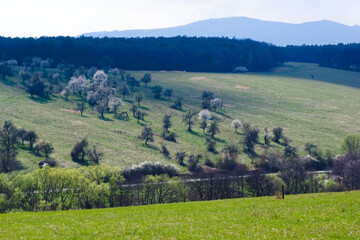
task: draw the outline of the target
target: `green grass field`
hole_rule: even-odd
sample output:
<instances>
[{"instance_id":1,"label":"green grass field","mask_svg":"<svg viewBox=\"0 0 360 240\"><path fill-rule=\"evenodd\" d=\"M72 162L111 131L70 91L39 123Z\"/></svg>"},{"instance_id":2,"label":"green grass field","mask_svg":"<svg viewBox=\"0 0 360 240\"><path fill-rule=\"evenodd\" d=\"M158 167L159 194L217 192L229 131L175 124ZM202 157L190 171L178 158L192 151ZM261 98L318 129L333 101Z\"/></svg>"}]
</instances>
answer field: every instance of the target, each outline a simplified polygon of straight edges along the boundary
<instances>
[{"instance_id":1,"label":"green grass field","mask_svg":"<svg viewBox=\"0 0 360 240\"><path fill-rule=\"evenodd\" d=\"M291 63L267 73L235 74L223 74L176 72L151 72L153 79L152 85L160 85L164 88L174 88L174 95L184 97L185 109L200 110L200 95L203 90L213 91L216 97L222 98L225 104L224 113L234 119L238 118L243 122L248 122L261 128L261 142L265 127L271 129L278 126L284 128L286 136L293 139L293 144L301 150L306 142L313 142L323 149L339 150L342 139L348 134L360 132L360 92L360 73L319 67L313 64ZM185 151L189 153L206 153L205 138L198 121L194 127L194 133L189 133L181 121L182 112L170 109L170 102L165 99L153 100L150 89L140 88L147 95L142 108L150 115L145 118L146 122L139 124L131 116L129 121L116 119L110 114L106 114L106 120L99 119L96 113L89 109L85 113L85 117L65 111L74 109L79 98L75 96L70 96L70 101L66 101L60 96L51 97L51 100L33 99L18 85L19 79L11 76L6 83L0 82L0 123L6 120L12 120L17 126L36 130L41 140L51 141L56 149L53 156L61 166L73 167L78 165L70 160L70 152L75 142L86 136L91 144L96 144L105 153L106 163L123 167L148 160L175 163L174 156L177 151ZM137 139L143 124L150 125L156 134L161 134L161 119L165 113L171 113L174 127L170 130L179 135L177 143L165 142L173 158L165 159L160 152L161 137L157 136L154 143L147 147ZM216 116L221 120L221 133L217 135L217 148L219 152L225 144L239 142L242 138L242 134L235 134L230 125L231 120L219 112ZM26 150L21 151L18 158L26 172L35 169L42 158L36 157ZM121 111L128 111L132 101L128 101ZM138 79L146 72L132 72ZM246 162L250 161L243 153L240 157ZM274 149L283 149L279 146L273 145ZM261 153L260 146L256 150ZM214 160L217 156L210 155ZM313 73L314 80L310 79Z\"/></svg>"},{"instance_id":2,"label":"green grass field","mask_svg":"<svg viewBox=\"0 0 360 240\"><path fill-rule=\"evenodd\" d=\"M142 239L360 239L360 191L354 192L314 194L286 196L285 200L280 200L270 197L225 200L202 202L193 202L170 204L106 209L27 213L13 213L0 215L0 239Z\"/></svg>"}]
</instances>

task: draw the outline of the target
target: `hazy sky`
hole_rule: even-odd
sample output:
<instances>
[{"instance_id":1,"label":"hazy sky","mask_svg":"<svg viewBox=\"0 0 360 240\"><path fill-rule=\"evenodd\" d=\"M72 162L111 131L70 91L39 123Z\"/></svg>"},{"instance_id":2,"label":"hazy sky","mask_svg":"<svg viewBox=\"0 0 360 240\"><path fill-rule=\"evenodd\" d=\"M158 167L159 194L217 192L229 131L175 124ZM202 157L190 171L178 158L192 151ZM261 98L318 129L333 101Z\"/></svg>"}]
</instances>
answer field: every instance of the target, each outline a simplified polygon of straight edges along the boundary
<instances>
[{"instance_id":1,"label":"hazy sky","mask_svg":"<svg viewBox=\"0 0 360 240\"><path fill-rule=\"evenodd\" d=\"M180 25L203 19L236 16L243 16L267 20L295 23L326 19L350 25L360 25L360 0L0 0L0 36L40 37L44 35L48 36L67 35L72 36L87 32L110 30L141 29L166 27Z\"/></svg>"}]
</instances>

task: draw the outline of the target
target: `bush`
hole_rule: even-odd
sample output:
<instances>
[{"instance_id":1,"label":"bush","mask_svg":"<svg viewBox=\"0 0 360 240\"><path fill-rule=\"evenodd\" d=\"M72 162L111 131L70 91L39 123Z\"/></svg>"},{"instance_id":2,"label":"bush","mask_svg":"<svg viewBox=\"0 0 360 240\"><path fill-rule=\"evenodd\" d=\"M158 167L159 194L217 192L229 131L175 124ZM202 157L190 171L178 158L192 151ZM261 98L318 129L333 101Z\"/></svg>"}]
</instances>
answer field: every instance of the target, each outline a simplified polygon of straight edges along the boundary
<instances>
[{"instance_id":1,"label":"bush","mask_svg":"<svg viewBox=\"0 0 360 240\"><path fill-rule=\"evenodd\" d=\"M360 152L360 135L347 135L344 140L342 144L342 149L344 152L345 153L349 153L347 152L353 153Z\"/></svg>"},{"instance_id":2,"label":"bush","mask_svg":"<svg viewBox=\"0 0 360 240\"><path fill-rule=\"evenodd\" d=\"M208 158L206 158L205 163L206 166L213 168L215 167L215 164Z\"/></svg>"},{"instance_id":3,"label":"bush","mask_svg":"<svg viewBox=\"0 0 360 240\"><path fill-rule=\"evenodd\" d=\"M219 158L216 164L216 167L223 170L228 171L234 170L234 169L238 164L236 160L231 158L228 154L225 154L225 157L221 158Z\"/></svg>"},{"instance_id":4,"label":"bush","mask_svg":"<svg viewBox=\"0 0 360 240\"><path fill-rule=\"evenodd\" d=\"M215 149L216 143L216 142L210 138L206 138L206 146L208 151L214 153L216 153L216 147Z\"/></svg>"},{"instance_id":5,"label":"bush","mask_svg":"<svg viewBox=\"0 0 360 240\"><path fill-rule=\"evenodd\" d=\"M175 102L170 106L172 109L182 110L182 98L177 98Z\"/></svg>"},{"instance_id":6,"label":"bush","mask_svg":"<svg viewBox=\"0 0 360 240\"><path fill-rule=\"evenodd\" d=\"M275 128L272 130L273 134L273 141L277 143L279 143L279 141L283 136L283 129L280 127L276 127L278 128Z\"/></svg>"},{"instance_id":7,"label":"bush","mask_svg":"<svg viewBox=\"0 0 360 240\"><path fill-rule=\"evenodd\" d=\"M331 178L325 182L325 191L328 192L338 192L345 191L345 187L341 184L337 183Z\"/></svg>"},{"instance_id":8,"label":"bush","mask_svg":"<svg viewBox=\"0 0 360 240\"><path fill-rule=\"evenodd\" d=\"M8 205L8 201L5 194L1 194L0 192L0 213L5 213L8 208L9 208Z\"/></svg>"},{"instance_id":9,"label":"bush","mask_svg":"<svg viewBox=\"0 0 360 240\"><path fill-rule=\"evenodd\" d=\"M177 176L178 174L178 170L174 165L159 163L161 162L152 162L146 161L138 165L134 165L131 167L123 171L123 175L127 180L134 179L139 179L147 175L157 175L166 174L170 176L170 177Z\"/></svg>"},{"instance_id":10,"label":"bush","mask_svg":"<svg viewBox=\"0 0 360 240\"><path fill-rule=\"evenodd\" d=\"M178 136L174 133L168 133L164 132L163 135L164 140L174 142L176 142L176 137Z\"/></svg>"}]
</instances>

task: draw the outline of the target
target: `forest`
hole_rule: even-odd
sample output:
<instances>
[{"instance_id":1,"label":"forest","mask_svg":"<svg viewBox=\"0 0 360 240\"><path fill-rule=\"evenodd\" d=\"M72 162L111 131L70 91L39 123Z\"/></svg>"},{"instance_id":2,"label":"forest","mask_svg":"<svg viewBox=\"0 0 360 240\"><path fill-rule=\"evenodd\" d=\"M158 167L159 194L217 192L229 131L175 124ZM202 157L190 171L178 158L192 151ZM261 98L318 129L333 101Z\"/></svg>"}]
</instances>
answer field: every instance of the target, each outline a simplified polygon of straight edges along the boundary
<instances>
[{"instance_id":1,"label":"forest","mask_svg":"<svg viewBox=\"0 0 360 240\"><path fill-rule=\"evenodd\" d=\"M0 60L15 59L20 63L31 57L37 56L43 59L52 59L54 65L65 63L88 67L94 66L100 68L107 66L130 70L171 70L201 72L233 72L235 68L241 66L252 72L266 71L285 62L306 62L317 63L323 66L360 71L360 44L351 44L300 46L294 46L280 47L247 39L211 38L202 38L179 36L170 38L126 38L58 37L23 38L10 38L0 37Z\"/></svg>"}]
</instances>

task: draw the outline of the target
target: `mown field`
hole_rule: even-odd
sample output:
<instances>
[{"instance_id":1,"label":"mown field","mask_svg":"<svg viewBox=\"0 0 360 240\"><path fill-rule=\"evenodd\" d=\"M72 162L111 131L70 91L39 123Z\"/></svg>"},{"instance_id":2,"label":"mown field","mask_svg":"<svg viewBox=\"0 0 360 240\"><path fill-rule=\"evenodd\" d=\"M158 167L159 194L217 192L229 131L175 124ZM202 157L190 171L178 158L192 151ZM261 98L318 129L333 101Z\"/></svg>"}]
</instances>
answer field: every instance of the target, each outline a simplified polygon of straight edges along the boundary
<instances>
[{"instance_id":1,"label":"mown field","mask_svg":"<svg viewBox=\"0 0 360 240\"><path fill-rule=\"evenodd\" d=\"M360 73L319 67L313 64L289 63L270 72L259 74L222 74L175 72L151 72L153 80L152 85L160 85L164 88L173 88L175 97L184 97L184 109L200 110L200 96L203 90L213 91L216 97L223 98L225 106L224 111L213 115L221 121L220 127L221 133L215 136L219 152L225 144L234 143L238 144L243 137L241 133L236 134L230 125L232 119L236 119L256 125L261 129L261 143L265 127L271 129L279 126L284 128L285 135L293 140L293 144L302 152L305 142L313 142L323 149L339 150L341 142L346 134L360 132L360 91ZM132 116L127 120L116 119L112 114L106 114L105 119L100 119L94 111L88 108L84 117L68 111L74 109L79 98L71 95L69 102L58 94L49 100L36 98L32 100L22 88L17 77L9 77L6 82L0 82L0 124L9 119L21 128L36 130L41 140L51 141L56 149L52 156L62 166L73 167L78 165L70 160L70 152L75 142L84 137L88 138L90 144L96 144L105 154L105 163L122 167L148 160L175 163L174 156L176 152L181 151L196 154L206 154L205 136L199 126L199 121L195 124L193 133L188 133L180 118L185 112L170 109L171 102L166 99L154 100L150 88L140 87L146 96L142 106L149 116L144 117L146 121L139 124ZM170 130L178 135L177 143L165 142L173 159L164 158L160 152L161 137L157 136L155 142L146 147L143 142L136 140L144 124L151 126L156 134L161 134L161 118L167 113L172 114L173 126ZM37 163L43 158L35 156L25 148L18 156L24 170L29 171L37 168ZM130 97L121 111L129 111L134 97ZM139 80L146 71L132 72ZM249 162L248 156L241 154L242 161ZM273 144L272 148L282 150L281 146ZM214 160L219 156L209 154ZM260 144L256 152L261 153Z\"/></svg>"},{"instance_id":2,"label":"mown field","mask_svg":"<svg viewBox=\"0 0 360 240\"><path fill-rule=\"evenodd\" d=\"M170 204L106 209L27 213L13 213L0 215L0 239L142 239L356 239L360 238L360 191L355 192L330 193L286 196L285 201L269 197L224 200L203 202L193 202Z\"/></svg>"}]
</instances>

